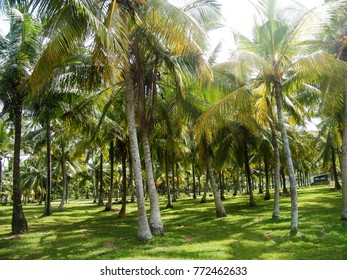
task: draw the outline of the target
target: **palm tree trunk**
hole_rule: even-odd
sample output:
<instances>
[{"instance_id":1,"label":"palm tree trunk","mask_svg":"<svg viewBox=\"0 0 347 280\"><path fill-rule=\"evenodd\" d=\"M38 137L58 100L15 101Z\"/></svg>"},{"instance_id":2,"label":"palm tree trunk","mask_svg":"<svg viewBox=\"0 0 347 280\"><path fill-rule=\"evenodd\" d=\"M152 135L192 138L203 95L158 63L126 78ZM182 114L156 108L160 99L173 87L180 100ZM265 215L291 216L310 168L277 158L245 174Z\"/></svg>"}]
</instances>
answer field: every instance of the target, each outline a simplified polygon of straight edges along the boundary
<instances>
[{"instance_id":1,"label":"palm tree trunk","mask_svg":"<svg viewBox=\"0 0 347 280\"><path fill-rule=\"evenodd\" d=\"M337 190L341 190L342 187L341 186L339 182L338 177L337 171L336 164L335 149L332 147L331 146L332 158L333 170L335 185L335 189Z\"/></svg>"},{"instance_id":2,"label":"palm tree trunk","mask_svg":"<svg viewBox=\"0 0 347 280\"><path fill-rule=\"evenodd\" d=\"M196 199L196 189L195 174L195 170L194 163L192 163L192 169L193 185L193 199Z\"/></svg>"},{"instance_id":3,"label":"palm tree trunk","mask_svg":"<svg viewBox=\"0 0 347 280\"><path fill-rule=\"evenodd\" d=\"M127 189L126 167L126 163L127 151L125 143L124 144L124 145L122 144L121 152L122 156L122 206L117 216L119 218L125 218L126 210L126 206L127 202L126 199Z\"/></svg>"},{"instance_id":4,"label":"palm tree trunk","mask_svg":"<svg viewBox=\"0 0 347 280\"><path fill-rule=\"evenodd\" d=\"M142 140L144 155L146 174L147 184L148 190L148 194L150 201L150 213L149 224L151 231L153 235L159 235L159 236L164 234L164 228L161 217L158 199L157 191L154 178L150 147L149 143L148 134L148 128L145 123L141 128Z\"/></svg>"},{"instance_id":5,"label":"palm tree trunk","mask_svg":"<svg viewBox=\"0 0 347 280\"><path fill-rule=\"evenodd\" d=\"M286 186L286 181L284 169L283 167L281 170L282 181L283 189L283 193L287 195L289 195L290 192L288 190Z\"/></svg>"},{"instance_id":6,"label":"palm tree trunk","mask_svg":"<svg viewBox=\"0 0 347 280\"><path fill-rule=\"evenodd\" d=\"M216 183L212 168L209 158L207 160L207 167L210 179L212 189L214 197L215 206L216 210L216 216L217 218L226 217L227 215L227 214L223 205L222 201L220 197L220 193L218 189L218 187Z\"/></svg>"},{"instance_id":7,"label":"palm tree trunk","mask_svg":"<svg viewBox=\"0 0 347 280\"><path fill-rule=\"evenodd\" d=\"M250 207L255 207L256 205L254 197L252 188L251 173L249 162L248 149L247 143L245 140L244 144L244 148L245 164L245 169L247 178L249 194L250 198L250 202L249 203Z\"/></svg>"},{"instance_id":8,"label":"palm tree trunk","mask_svg":"<svg viewBox=\"0 0 347 280\"><path fill-rule=\"evenodd\" d=\"M111 141L110 144L110 153L109 151L110 157L110 189L108 195L108 202L107 202L105 207L105 211L111 211L112 209L113 188L114 174L114 141Z\"/></svg>"},{"instance_id":9,"label":"palm tree trunk","mask_svg":"<svg viewBox=\"0 0 347 280\"><path fill-rule=\"evenodd\" d=\"M100 156L100 161L99 178L99 195L98 206L103 206L104 204L103 200L104 196L103 185L103 154L101 151Z\"/></svg>"},{"instance_id":10,"label":"palm tree trunk","mask_svg":"<svg viewBox=\"0 0 347 280\"><path fill-rule=\"evenodd\" d=\"M131 78L128 73L126 80L125 88L126 94L126 101L127 119L129 135L132 164L136 188L136 192L138 213L138 238L143 241L147 241L152 239L152 236L148 222L146 214L146 210L143 192L142 174L138 143L135 122L135 107L133 87L133 83Z\"/></svg>"},{"instance_id":11,"label":"palm tree trunk","mask_svg":"<svg viewBox=\"0 0 347 280\"><path fill-rule=\"evenodd\" d=\"M345 80L344 87L344 97L343 124L344 124L343 128L342 149L341 163L342 185L342 203L341 220L346 221L347 221L347 75L344 80Z\"/></svg>"},{"instance_id":12,"label":"palm tree trunk","mask_svg":"<svg viewBox=\"0 0 347 280\"><path fill-rule=\"evenodd\" d=\"M280 127L283 144L284 154L287 165L289 180L290 184L291 202L291 227L290 232L294 235L298 232L298 202L296 182L295 178L294 165L293 165L287 132L285 125L282 109L283 103L283 98L282 87L280 82L276 81L274 84L275 88L275 93L278 119Z\"/></svg>"},{"instance_id":13,"label":"palm tree trunk","mask_svg":"<svg viewBox=\"0 0 347 280\"><path fill-rule=\"evenodd\" d=\"M177 183L176 187L177 185L176 190L176 198L178 198L180 193L179 194L180 190L179 185L180 184L179 171L179 166L177 162L176 164L176 171Z\"/></svg>"},{"instance_id":14,"label":"palm tree trunk","mask_svg":"<svg viewBox=\"0 0 347 280\"><path fill-rule=\"evenodd\" d=\"M280 155L279 151L278 142L274 125L270 120L270 124L272 136L272 143L274 151L274 180L272 178L272 181L274 181L275 188L274 200L274 204L272 216L273 219L276 219L280 217Z\"/></svg>"},{"instance_id":15,"label":"palm tree trunk","mask_svg":"<svg viewBox=\"0 0 347 280\"><path fill-rule=\"evenodd\" d=\"M172 183L173 195L172 202L176 202L177 200L177 196L175 182L175 162L173 159L172 164Z\"/></svg>"},{"instance_id":16,"label":"palm tree trunk","mask_svg":"<svg viewBox=\"0 0 347 280\"><path fill-rule=\"evenodd\" d=\"M206 203L207 199L207 191L208 187L209 175L208 169L206 169L206 181L204 187L204 193L201 199L200 203Z\"/></svg>"},{"instance_id":17,"label":"palm tree trunk","mask_svg":"<svg viewBox=\"0 0 347 280\"><path fill-rule=\"evenodd\" d=\"M63 141L61 143L61 150L62 154L61 158L62 176L63 177L62 182L63 188L62 193L62 197L61 202L57 210L58 211L62 211L64 206L64 203L66 198L67 186L67 179L66 164L65 153L65 149Z\"/></svg>"},{"instance_id":18,"label":"palm tree trunk","mask_svg":"<svg viewBox=\"0 0 347 280\"><path fill-rule=\"evenodd\" d=\"M47 129L46 133L47 147L46 155L47 165L47 177L46 194L45 205L43 215L46 216L52 215L51 204L51 198L52 180L52 176L51 169L52 171L51 160L51 124L49 118L47 121Z\"/></svg>"},{"instance_id":19,"label":"palm tree trunk","mask_svg":"<svg viewBox=\"0 0 347 280\"><path fill-rule=\"evenodd\" d=\"M171 197L171 191L169 181L169 176L168 158L168 153L166 149L165 152L165 172L166 182L167 192L167 196L168 202L166 208L173 208Z\"/></svg>"},{"instance_id":20,"label":"palm tree trunk","mask_svg":"<svg viewBox=\"0 0 347 280\"><path fill-rule=\"evenodd\" d=\"M20 156L21 144L22 114L22 106L21 97L19 97L17 103L14 108L15 112L14 120L15 124L15 134L13 166L13 203L12 226L12 234L20 234L28 232L29 228L22 208L21 196L20 175Z\"/></svg>"},{"instance_id":21,"label":"palm tree trunk","mask_svg":"<svg viewBox=\"0 0 347 280\"><path fill-rule=\"evenodd\" d=\"M133 182L133 174L132 161L130 152L128 152L129 160L129 179L128 186L130 187L131 195L131 203L134 203L135 201L135 190ZM130 147L127 148L129 148L128 151L130 151Z\"/></svg>"},{"instance_id":22,"label":"palm tree trunk","mask_svg":"<svg viewBox=\"0 0 347 280\"><path fill-rule=\"evenodd\" d=\"M211 164L210 160L209 151L208 145L206 139L204 139L205 156L205 160L206 162L208 175L209 175L215 203L216 213L217 218L226 217L227 215L221 199L217 184L216 183Z\"/></svg>"},{"instance_id":23,"label":"palm tree trunk","mask_svg":"<svg viewBox=\"0 0 347 280\"><path fill-rule=\"evenodd\" d=\"M266 191L265 193L264 200L269 200L271 199L270 190L269 172L269 164L268 155L266 152L264 156L265 173L265 187Z\"/></svg>"}]
</instances>

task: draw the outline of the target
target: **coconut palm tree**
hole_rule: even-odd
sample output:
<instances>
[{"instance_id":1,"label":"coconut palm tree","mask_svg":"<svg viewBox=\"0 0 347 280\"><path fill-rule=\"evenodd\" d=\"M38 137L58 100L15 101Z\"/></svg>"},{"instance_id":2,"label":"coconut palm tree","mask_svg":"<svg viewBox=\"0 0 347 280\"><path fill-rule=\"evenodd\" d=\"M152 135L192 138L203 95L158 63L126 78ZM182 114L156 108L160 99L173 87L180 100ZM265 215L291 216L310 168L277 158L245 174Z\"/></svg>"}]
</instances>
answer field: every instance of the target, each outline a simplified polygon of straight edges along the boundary
<instances>
[{"instance_id":1,"label":"coconut palm tree","mask_svg":"<svg viewBox=\"0 0 347 280\"><path fill-rule=\"evenodd\" d=\"M232 55L231 60L234 64L233 71L235 75L243 80L247 72L252 74L246 80L247 85L255 81L258 85L252 89L258 88L262 83L267 94L271 94L276 102L277 117L282 139L284 155L289 175L291 198L291 233L296 234L298 227L298 208L296 184L294 168L286 125L286 118L284 112L284 105L288 94L297 92L302 85L305 77L311 80L318 76L322 76L327 73L333 73L337 65L332 56L325 52L320 51L312 53L310 49L310 43L320 31L319 26L323 26L326 17L313 11L307 12L304 7L295 2L297 7L286 10L280 8L277 0L260 0L254 5L259 16L260 23L255 23L253 38L249 39L241 34L235 32L238 48ZM228 102L224 101L224 106Z\"/></svg>"},{"instance_id":2,"label":"coconut palm tree","mask_svg":"<svg viewBox=\"0 0 347 280\"><path fill-rule=\"evenodd\" d=\"M10 15L10 30L1 47L6 47L0 51L4 56L4 60L1 69L0 77L1 91L0 90L1 99L4 104L3 112L8 113L12 122L14 123L15 133L14 137L13 186L13 205L12 232L16 234L28 232L28 226L22 209L21 198L20 173L20 158L23 103L30 92L27 82L37 58L41 43L39 35L41 28L34 16L28 13L28 5L27 1L18 2L16 1L9 1Z\"/></svg>"},{"instance_id":3,"label":"coconut palm tree","mask_svg":"<svg viewBox=\"0 0 347 280\"><path fill-rule=\"evenodd\" d=\"M326 80L327 82L325 87L323 87L326 98L322 100L330 100L335 106L340 107L342 120L343 128L341 126L342 138L341 171L342 183L342 203L341 220L347 221L347 141L347 77L344 70L337 71ZM326 25L326 29L322 37L324 44L323 43L324 48L332 54L336 56L337 59L343 63L347 63L347 34L346 23L347 19L346 14L346 6L344 5L339 9L335 9L332 21ZM327 0L330 4L338 4L342 1ZM343 104L342 109L341 104Z\"/></svg>"}]
</instances>

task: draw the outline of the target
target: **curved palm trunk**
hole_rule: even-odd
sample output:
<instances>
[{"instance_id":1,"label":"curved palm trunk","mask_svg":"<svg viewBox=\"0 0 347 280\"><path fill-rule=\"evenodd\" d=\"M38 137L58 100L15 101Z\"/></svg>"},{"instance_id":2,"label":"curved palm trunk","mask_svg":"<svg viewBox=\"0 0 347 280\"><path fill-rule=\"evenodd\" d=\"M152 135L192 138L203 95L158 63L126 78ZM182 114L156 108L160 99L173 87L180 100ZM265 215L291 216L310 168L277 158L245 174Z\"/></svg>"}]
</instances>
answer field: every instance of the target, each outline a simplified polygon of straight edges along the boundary
<instances>
[{"instance_id":1,"label":"curved palm trunk","mask_svg":"<svg viewBox=\"0 0 347 280\"><path fill-rule=\"evenodd\" d=\"M125 83L126 101L127 119L129 135L130 144L130 148L132 163L133 172L135 181L138 213L138 238L143 241L147 241L153 238L150 229L147 218L145 205L142 178L142 174L140 158L137 137L135 122L135 112L134 95L132 81L131 77L127 76Z\"/></svg>"},{"instance_id":2,"label":"curved palm trunk","mask_svg":"<svg viewBox=\"0 0 347 280\"><path fill-rule=\"evenodd\" d=\"M216 214L217 218L226 217L227 215L221 199L217 184L216 183L211 164L210 159L208 146L206 141L204 138L205 154L205 161L206 159L207 170L210 180L213 193L216 211Z\"/></svg>"},{"instance_id":3,"label":"curved palm trunk","mask_svg":"<svg viewBox=\"0 0 347 280\"><path fill-rule=\"evenodd\" d=\"M14 148L13 171L13 203L12 226L12 233L16 234L20 234L28 232L29 228L22 208L21 196L20 177L20 160L21 138L21 132L22 126L21 122L22 114L22 104L20 99L14 108L15 110L14 123L15 121L15 137Z\"/></svg>"},{"instance_id":4,"label":"curved palm trunk","mask_svg":"<svg viewBox=\"0 0 347 280\"><path fill-rule=\"evenodd\" d=\"M216 183L212 168L209 158L207 160L207 167L213 192L217 218L226 217L227 215L220 196L220 191L219 193L218 187Z\"/></svg>"},{"instance_id":5,"label":"curved palm trunk","mask_svg":"<svg viewBox=\"0 0 347 280\"><path fill-rule=\"evenodd\" d=\"M342 178L342 203L341 220L346 221L347 221L347 77L345 77L344 99L343 122L344 126L343 127L342 150L341 162Z\"/></svg>"},{"instance_id":6,"label":"curved palm trunk","mask_svg":"<svg viewBox=\"0 0 347 280\"><path fill-rule=\"evenodd\" d=\"M47 143L47 153L46 157L47 163L47 177L46 194L45 205L43 215L46 216L52 215L51 204L51 193L52 185L51 162L51 133L50 120L48 120L47 123L47 129L46 133Z\"/></svg>"},{"instance_id":7,"label":"curved palm trunk","mask_svg":"<svg viewBox=\"0 0 347 280\"><path fill-rule=\"evenodd\" d=\"M146 171L146 175L148 190L148 194L150 201L150 213L149 224L151 231L153 235L164 235L164 228L161 217L158 199L153 172L153 168L152 164L150 147L148 137L148 131L147 126L141 127L142 135L142 141L144 152L145 167Z\"/></svg>"},{"instance_id":8,"label":"curved palm trunk","mask_svg":"<svg viewBox=\"0 0 347 280\"><path fill-rule=\"evenodd\" d=\"M271 130L272 136L272 143L274 151L274 170L275 168L274 174L275 180L274 178L275 189L274 200L274 204L272 216L273 219L276 219L280 217L280 155L278 145L277 138L273 123L271 121L270 123Z\"/></svg>"},{"instance_id":9,"label":"curved palm trunk","mask_svg":"<svg viewBox=\"0 0 347 280\"><path fill-rule=\"evenodd\" d=\"M61 146L61 150L62 154L61 159L62 177L63 175L62 183L63 187L62 196L61 202L57 210L58 211L62 211L63 209L66 197L67 187L67 179L66 164L65 153L65 149L63 141L62 140Z\"/></svg>"},{"instance_id":10,"label":"curved palm trunk","mask_svg":"<svg viewBox=\"0 0 347 280\"><path fill-rule=\"evenodd\" d=\"M291 227L290 232L295 235L298 230L298 205L297 190L295 177L294 166L292 160L288 137L287 132L285 125L284 120L282 109L283 99L282 87L279 81L274 83L275 89L275 95L277 108L277 112L281 133L283 144L284 154L287 165L290 185L291 201Z\"/></svg>"},{"instance_id":11,"label":"curved palm trunk","mask_svg":"<svg viewBox=\"0 0 347 280\"><path fill-rule=\"evenodd\" d=\"M126 203L127 205L126 197L127 192L126 173L126 163L127 151L125 143L124 145L122 144L122 185L122 206L117 216L119 218L124 218L126 213Z\"/></svg>"},{"instance_id":12,"label":"curved palm trunk","mask_svg":"<svg viewBox=\"0 0 347 280\"><path fill-rule=\"evenodd\" d=\"M110 143L110 180L110 189L108 195L108 200L105 207L105 211L111 211L112 209L112 205L113 189L114 171L114 143L112 140Z\"/></svg>"}]
</instances>

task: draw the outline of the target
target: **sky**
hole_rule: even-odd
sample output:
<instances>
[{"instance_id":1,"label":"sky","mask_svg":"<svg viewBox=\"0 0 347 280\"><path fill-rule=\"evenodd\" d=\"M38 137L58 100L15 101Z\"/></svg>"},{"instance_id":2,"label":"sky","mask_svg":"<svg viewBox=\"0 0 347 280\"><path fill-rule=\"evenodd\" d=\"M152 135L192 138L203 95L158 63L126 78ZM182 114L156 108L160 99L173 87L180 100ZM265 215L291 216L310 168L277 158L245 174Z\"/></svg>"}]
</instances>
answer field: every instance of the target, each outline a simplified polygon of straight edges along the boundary
<instances>
[{"instance_id":1,"label":"sky","mask_svg":"<svg viewBox=\"0 0 347 280\"><path fill-rule=\"evenodd\" d=\"M244 34L249 34L252 26L254 13L252 6L248 0L218 0L222 5L222 9L224 17L226 21L226 26L232 26ZM230 29L227 27L221 29L213 35L213 41L216 41L218 38L226 40L229 45L231 41L230 37ZM308 7L311 8L323 3L323 0L299 0L297 1L304 4ZM4 35L8 29L8 25L0 15L0 34ZM168 0L172 3L178 3L182 2L182 0ZM286 0L282 0L283 3L290 2ZM227 40L228 36L230 38Z\"/></svg>"},{"instance_id":2,"label":"sky","mask_svg":"<svg viewBox=\"0 0 347 280\"><path fill-rule=\"evenodd\" d=\"M250 35L254 21L255 12L252 6L248 0L218 0L222 5L222 12L226 22L226 26L215 31L210 34L211 41L210 39L212 50L221 40L223 44L223 51L221 55L223 58L227 56L228 50L235 48L231 33L231 27L235 28L238 31L245 35ZM320 5L324 3L324 0L298 0L296 1L305 5L309 8L313 8ZM287 0L282 0L283 5L287 5L291 2ZM179 1L180 0L171 0L172 3Z\"/></svg>"}]
</instances>

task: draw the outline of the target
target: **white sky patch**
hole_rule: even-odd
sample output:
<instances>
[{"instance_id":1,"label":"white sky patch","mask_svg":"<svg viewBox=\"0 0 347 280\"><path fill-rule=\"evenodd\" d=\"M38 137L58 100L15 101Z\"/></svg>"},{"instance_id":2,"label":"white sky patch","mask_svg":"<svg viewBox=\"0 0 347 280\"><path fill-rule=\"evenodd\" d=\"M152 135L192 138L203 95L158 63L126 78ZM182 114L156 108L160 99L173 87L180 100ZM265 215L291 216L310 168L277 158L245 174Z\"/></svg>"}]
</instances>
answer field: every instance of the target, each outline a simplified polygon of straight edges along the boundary
<instances>
[{"instance_id":1,"label":"white sky patch","mask_svg":"<svg viewBox=\"0 0 347 280\"><path fill-rule=\"evenodd\" d=\"M235 46L232 34L232 28L233 28L242 34L248 36L252 35L252 28L254 25L255 11L250 1L246 0L218 0L222 5L222 12L226 22L224 28L221 28L210 33L211 49L212 51L218 43L222 41L223 46L223 50L220 55L221 61L226 60L230 51L235 48ZM297 0L297 2L303 4L309 8L313 8L319 6L325 2L322 0ZM283 0L279 2L285 6L289 5L292 2L289 0ZM174 3L178 0L172 0L170 2Z\"/></svg>"}]
</instances>

